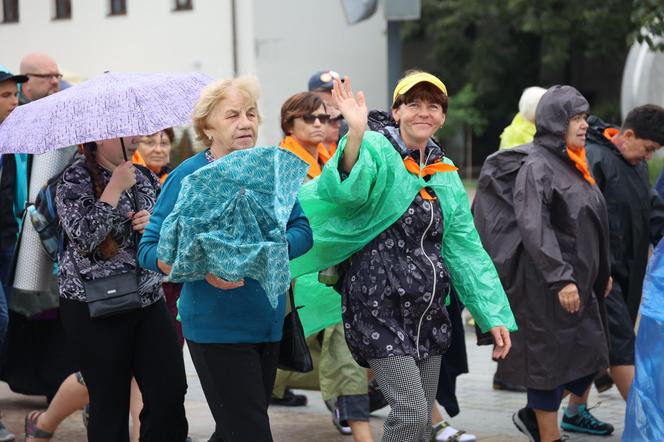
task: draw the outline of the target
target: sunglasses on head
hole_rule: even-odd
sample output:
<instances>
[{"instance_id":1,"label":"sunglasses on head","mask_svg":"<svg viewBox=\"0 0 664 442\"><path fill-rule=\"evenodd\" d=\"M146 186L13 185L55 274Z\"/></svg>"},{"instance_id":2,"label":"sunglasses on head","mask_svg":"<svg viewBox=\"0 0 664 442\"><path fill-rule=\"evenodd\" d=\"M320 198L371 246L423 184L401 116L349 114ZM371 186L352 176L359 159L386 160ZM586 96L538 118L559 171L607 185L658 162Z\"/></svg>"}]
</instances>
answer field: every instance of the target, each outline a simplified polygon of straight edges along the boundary
<instances>
[{"instance_id":1,"label":"sunglasses on head","mask_svg":"<svg viewBox=\"0 0 664 442\"><path fill-rule=\"evenodd\" d=\"M301 117L305 123L310 124L314 124L316 119L318 119L319 120L321 124L327 124L330 120L330 115L328 114L318 114L316 115L311 114L307 115L302 115Z\"/></svg>"}]
</instances>

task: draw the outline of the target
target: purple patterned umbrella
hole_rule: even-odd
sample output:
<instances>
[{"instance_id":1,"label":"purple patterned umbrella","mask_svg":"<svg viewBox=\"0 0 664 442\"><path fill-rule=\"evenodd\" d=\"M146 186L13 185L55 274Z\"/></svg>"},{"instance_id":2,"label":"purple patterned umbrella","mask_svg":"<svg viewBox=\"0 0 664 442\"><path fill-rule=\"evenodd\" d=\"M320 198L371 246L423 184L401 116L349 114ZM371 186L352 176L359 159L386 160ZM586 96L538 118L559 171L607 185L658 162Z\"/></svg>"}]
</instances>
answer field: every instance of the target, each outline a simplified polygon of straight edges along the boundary
<instances>
[{"instance_id":1,"label":"purple patterned umbrella","mask_svg":"<svg viewBox=\"0 0 664 442\"><path fill-rule=\"evenodd\" d=\"M213 80L200 73L179 74L175 73L106 73L85 82L49 96L16 108L0 126L0 153L41 153L58 148L94 141L120 137L152 134L169 127L187 123L190 119L193 108L203 88Z\"/></svg>"}]
</instances>

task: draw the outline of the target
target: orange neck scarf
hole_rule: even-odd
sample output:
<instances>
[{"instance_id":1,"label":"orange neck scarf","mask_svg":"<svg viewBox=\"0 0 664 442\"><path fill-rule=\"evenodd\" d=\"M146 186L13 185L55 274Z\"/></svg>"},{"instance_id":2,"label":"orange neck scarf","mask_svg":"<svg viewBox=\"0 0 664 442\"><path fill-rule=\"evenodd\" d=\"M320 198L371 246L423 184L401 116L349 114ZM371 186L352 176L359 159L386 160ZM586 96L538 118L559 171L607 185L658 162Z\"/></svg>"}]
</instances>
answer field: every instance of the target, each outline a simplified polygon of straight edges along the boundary
<instances>
[{"instance_id":1,"label":"orange neck scarf","mask_svg":"<svg viewBox=\"0 0 664 442\"><path fill-rule=\"evenodd\" d=\"M411 157L409 156L404 159L404 164L408 172L423 177L432 175L441 172L449 172L458 171L457 167L444 163L439 161L421 168L420 165ZM419 191L422 198L428 200L434 200L435 198L427 192L426 188L423 188Z\"/></svg>"},{"instance_id":2,"label":"orange neck scarf","mask_svg":"<svg viewBox=\"0 0 664 442\"><path fill-rule=\"evenodd\" d=\"M132 162L135 164L141 165L147 167L157 175L159 179L161 184L163 185L167 177L168 173L159 174L160 170L155 170L147 165L142 157L138 151L139 150L136 150L132 158Z\"/></svg>"},{"instance_id":3,"label":"orange neck scarf","mask_svg":"<svg viewBox=\"0 0 664 442\"><path fill-rule=\"evenodd\" d=\"M322 162L324 165L333 156L336 151L337 146L336 143L332 143L328 146L325 146L323 143L324 149L320 149L320 144L318 150L319 158Z\"/></svg>"},{"instance_id":4,"label":"orange neck scarf","mask_svg":"<svg viewBox=\"0 0 664 442\"><path fill-rule=\"evenodd\" d=\"M603 132L604 137L611 141L613 140L614 136L620 133L620 130L616 128L611 127L607 127Z\"/></svg>"},{"instance_id":5,"label":"orange neck scarf","mask_svg":"<svg viewBox=\"0 0 664 442\"><path fill-rule=\"evenodd\" d=\"M331 157L331 155L322 143L317 146L317 158L315 158L297 141L291 136L286 136L280 143L280 147L281 147L292 152L309 165L308 177L312 179L320 175L322 172L320 163L325 164Z\"/></svg>"},{"instance_id":6,"label":"orange neck scarf","mask_svg":"<svg viewBox=\"0 0 664 442\"><path fill-rule=\"evenodd\" d=\"M567 147L567 152L569 157L573 162L575 166L582 174L584 179L592 185L596 185L596 181L591 174L589 169L587 160L585 147L577 151L576 152L569 147Z\"/></svg>"}]
</instances>

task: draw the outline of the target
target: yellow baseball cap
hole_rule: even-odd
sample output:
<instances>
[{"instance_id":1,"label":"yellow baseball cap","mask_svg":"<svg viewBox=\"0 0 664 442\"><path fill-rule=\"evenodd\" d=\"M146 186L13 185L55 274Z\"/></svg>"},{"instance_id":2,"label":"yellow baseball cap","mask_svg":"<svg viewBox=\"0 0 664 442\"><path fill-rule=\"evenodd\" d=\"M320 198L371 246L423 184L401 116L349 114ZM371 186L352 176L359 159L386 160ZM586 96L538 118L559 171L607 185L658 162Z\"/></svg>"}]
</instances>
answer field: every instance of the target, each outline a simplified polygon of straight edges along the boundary
<instances>
[{"instance_id":1,"label":"yellow baseball cap","mask_svg":"<svg viewBox=\"0 0 664 442\"><path fill-rule=\"evenodd\" d=\"M419 72L405 77L399 81L393 92L393 103L396 101L398 96L406 93L416 85L422 82L427 82L435 86L447 96L447 89L443 82L434 75L424 72Z\"/></svg>"}]
</instances>

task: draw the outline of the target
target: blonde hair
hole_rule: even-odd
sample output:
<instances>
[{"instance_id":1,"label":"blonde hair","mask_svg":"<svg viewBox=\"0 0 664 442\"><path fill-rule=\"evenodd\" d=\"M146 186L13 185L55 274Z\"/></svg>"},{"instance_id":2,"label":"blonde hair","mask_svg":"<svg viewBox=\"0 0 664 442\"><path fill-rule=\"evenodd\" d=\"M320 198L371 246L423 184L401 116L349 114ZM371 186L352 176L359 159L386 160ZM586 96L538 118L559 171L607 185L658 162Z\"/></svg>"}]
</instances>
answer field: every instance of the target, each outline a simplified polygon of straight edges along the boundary
<instances>
[{"instance_id":1,"label":"blonde hair","mask_svg":"<svg viewBox=\"0 0 664 442\"><path fill-rule=\"evenodd\" d=\"M518 105L521 116L528 121L535 123L536 108L541 98L547 90L540 87L535 86L533 87L529 87L524 90L520 98Z\"/></svg>"},{"instance_id":2,"label":"blonde hair","mask_svg":"<svg viewBox=\"0 0 664 442\"><path fill-rule=\"evenodd\" d=\"M227 99L230 90L235 90L245 97L246 101L257 106L257 102L260 95L260 84L255 76L246 75L235 78L215 81L204 88L199 99L194 108L192 119L193 126L197 140L201 141L207 148L213 143L206 135L203 131L209 128L209 119L221 102ZM262 120L257 108L259 125Z\"/></svg>"}]
</instances>

